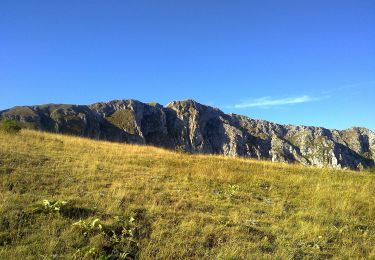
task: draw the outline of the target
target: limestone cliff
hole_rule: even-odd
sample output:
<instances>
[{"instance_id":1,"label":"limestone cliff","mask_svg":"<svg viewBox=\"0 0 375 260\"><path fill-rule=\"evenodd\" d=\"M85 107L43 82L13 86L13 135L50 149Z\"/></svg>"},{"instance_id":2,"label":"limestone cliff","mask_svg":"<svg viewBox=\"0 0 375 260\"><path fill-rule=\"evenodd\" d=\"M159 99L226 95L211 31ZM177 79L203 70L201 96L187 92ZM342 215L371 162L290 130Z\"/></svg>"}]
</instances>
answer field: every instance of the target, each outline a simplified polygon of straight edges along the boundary
<instances>
[{"instance_id":1,"label":"limestone cliff","mask_svg":"<svg viewBox=\"0 0 375 260\"><path fill-rule=\"evenodd\" d=\"M194 153L222 154L229 156L241 156L276 161L301 163L307 165L327 166L341 168L361 169L374 166L375 154L375 133L365 128L352 128L341 131L316 127L281 125L262 120L257 120L234 114L226 114L218 109L200 104L192 100L174 101L165 106L155 103L146 104L135 100L116 100L108 102L89 105L48 105L16 107L0 112L0 116L16 120L24 127L46 131L84 136L91 138L121 142L147 144Z\"/></svg>"}]
</instances>

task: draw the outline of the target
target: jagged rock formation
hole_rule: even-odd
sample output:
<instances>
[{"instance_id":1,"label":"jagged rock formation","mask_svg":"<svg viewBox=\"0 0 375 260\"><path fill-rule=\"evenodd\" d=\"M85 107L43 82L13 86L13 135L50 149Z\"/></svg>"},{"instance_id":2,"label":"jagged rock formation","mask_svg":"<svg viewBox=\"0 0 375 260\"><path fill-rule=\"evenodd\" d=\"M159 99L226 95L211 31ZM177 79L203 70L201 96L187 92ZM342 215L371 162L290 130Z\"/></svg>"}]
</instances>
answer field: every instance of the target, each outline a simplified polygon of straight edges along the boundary
<instances>
[{"instance_id":1,"label":"jagged rock formation","mask_svg":"<svg viewBox=\"0 0 375 260\"><path fill-rule=\"evenodd\" d=\"M286 162L297 162L307 165L327 166L341 168L361 169L374 166L375 154L375 133L365 128L352 128L341 131L315 127L281 125L262 120L256 120L243 116L232 114L228 115L218 109L200 104L192 100L178 101L172 102L165 107L156 103L147 104L134 100L116 100L110 102L87 105L48 105L16 107L0 112L0 116L16 120L24 127L46 131L84 136L91 138L121 142L147 144L193 153L220 154L231 156L240 156Z\"/></svg>"}]
</instances>

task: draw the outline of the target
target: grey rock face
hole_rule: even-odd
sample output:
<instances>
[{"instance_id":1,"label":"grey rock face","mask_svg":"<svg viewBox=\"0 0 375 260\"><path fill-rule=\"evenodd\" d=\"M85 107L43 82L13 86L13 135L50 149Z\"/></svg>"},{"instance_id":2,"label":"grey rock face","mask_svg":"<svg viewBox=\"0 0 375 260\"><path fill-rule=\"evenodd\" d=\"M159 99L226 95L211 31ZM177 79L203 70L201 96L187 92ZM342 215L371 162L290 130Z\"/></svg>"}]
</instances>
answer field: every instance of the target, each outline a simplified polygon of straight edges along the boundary
<instances>
[{"instance_id":1,"label":"grey rock face","mask_svg":"<svg viewBox=\"0 0 375 260\"><path fill-rule=\"evenodd\" d=\"M109 102L87 105L49 105L16 107L0 112L0 116L16 120L24 127L46 131L70 134L111 141L153 145L192 153L221 154L229 156L239 156L278 161L339 168L361 169L374 166L375 156L375 133L365 128L352 128L341 131L316 127L281 125L262 120L256 120L243 116L232 114L228 115L218 109L200 104L192 100L178 101L171 102L165 107L155 103L146 104L135 100L115 100Z\"/></svg>"}]
</instances>

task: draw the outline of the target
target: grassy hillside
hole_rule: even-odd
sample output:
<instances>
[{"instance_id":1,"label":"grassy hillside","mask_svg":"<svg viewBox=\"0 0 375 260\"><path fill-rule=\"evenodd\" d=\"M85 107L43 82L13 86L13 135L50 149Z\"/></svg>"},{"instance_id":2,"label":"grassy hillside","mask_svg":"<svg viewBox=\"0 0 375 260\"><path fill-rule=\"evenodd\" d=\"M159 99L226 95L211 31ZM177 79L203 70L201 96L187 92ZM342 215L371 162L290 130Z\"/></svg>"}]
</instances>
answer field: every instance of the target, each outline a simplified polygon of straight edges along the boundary
<instances>
[{"instance_id":1,"label":"grassy hillside","mask_svg":"<svg viewBox=\"0 0 375 260\"><path fill-rule=\"evenodd\" d=\"M101 142L80 138L22 130L18 135L0 133L0 259L41 259L82 258L86 259L109 258L174 259L178 258L265 259L335 258L340 259L375 258L375 174L367 172L357 172L322 169L216 156L187 155L150 147Z\"/></svg>"}]
</instances>

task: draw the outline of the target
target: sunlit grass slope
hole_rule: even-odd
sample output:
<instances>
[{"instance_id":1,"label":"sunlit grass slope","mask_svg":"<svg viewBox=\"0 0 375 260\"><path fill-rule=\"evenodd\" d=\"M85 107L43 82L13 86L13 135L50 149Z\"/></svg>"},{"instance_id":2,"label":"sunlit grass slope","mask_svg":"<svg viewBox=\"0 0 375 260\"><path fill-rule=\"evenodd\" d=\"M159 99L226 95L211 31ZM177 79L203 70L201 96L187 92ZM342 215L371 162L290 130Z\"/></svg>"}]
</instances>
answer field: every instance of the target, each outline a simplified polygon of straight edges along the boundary
<instances>
[{"instance_id":1,"label":"sunlit grass slope","mask_svg":"<svg viewBox=\"0 0 375 260\"><path fill-rule=\"evenodd\" d=\"M176 153L157 148L104 142L74 137L23 130L16 135L0 134L0 259L17 259L106 258L175 259L179 258L202 259L270 259L333 258L342 259L375 258L375 174L367 172L357 172L312 168L251 160Z\"/></svg>"}]
</instances>

